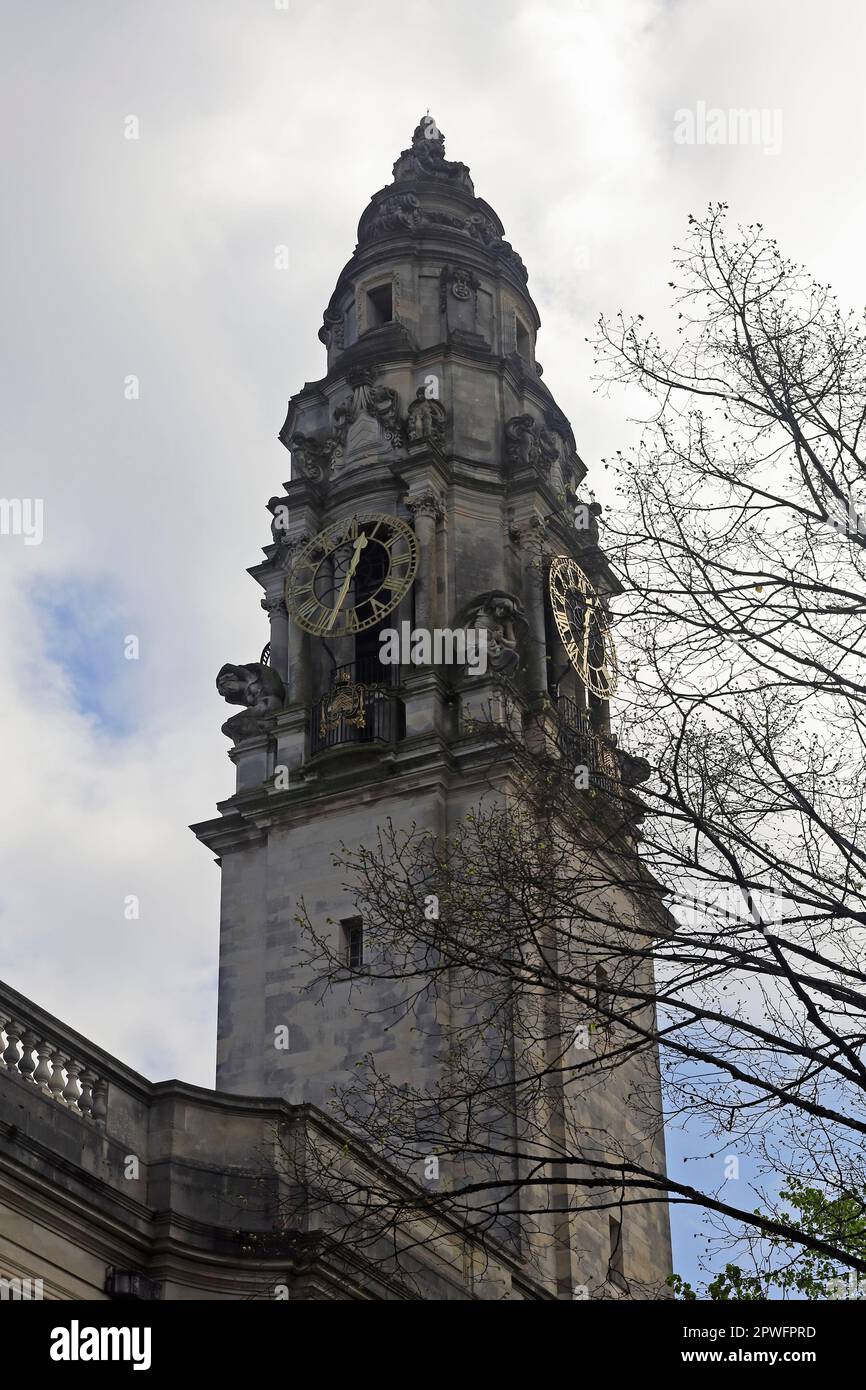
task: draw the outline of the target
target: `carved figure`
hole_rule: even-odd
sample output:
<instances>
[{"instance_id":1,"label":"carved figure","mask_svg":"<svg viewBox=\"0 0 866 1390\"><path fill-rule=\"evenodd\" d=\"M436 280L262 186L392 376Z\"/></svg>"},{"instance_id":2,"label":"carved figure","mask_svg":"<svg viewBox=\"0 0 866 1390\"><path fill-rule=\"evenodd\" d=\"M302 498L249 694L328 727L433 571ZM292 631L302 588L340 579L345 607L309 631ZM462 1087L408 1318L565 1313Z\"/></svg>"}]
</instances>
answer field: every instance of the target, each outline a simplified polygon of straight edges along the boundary
<instances>
[{"instance_id":1,"label":"carved figure","mask_svg":"<svg viewBox=\"0 0 866 1390\"><path fill-rule=\"evenodd\" d=\"M222 725L222 732L236 741L253 735L261 731L264 717L282 709L285 699L285 687L279 674L273 667L257 662L244 665L224 664L216 676L216 690L229 704L246 706L244 712L233 716Z\"/></svg>"},{"instance_id":2,"label":"carved figure","mask_svg":"<svg viewBox=\"0 0 866 1390\"><path fill-rule=\"evenodd\" d=\"M479 596L464 609L459 625L467 630L486 630L487 656L488 668L503 674L514 674L519 664L519 633L528 627L519 598L503 591L490 591Z\"/></svg>"},{"instance_id":3,"label":"carved figure","mask_svg":"<svg viewBox=\"0 0 866 1390\"><path fill-rule=\"evenodd\" d=\"M445 409L437 399L426 397L426 390L424 386L417 388L415 400L410 404L407 413L407 434L410 442L428 438L440 446L444 443L446 415Z\"/></svg>"}]
</instances>

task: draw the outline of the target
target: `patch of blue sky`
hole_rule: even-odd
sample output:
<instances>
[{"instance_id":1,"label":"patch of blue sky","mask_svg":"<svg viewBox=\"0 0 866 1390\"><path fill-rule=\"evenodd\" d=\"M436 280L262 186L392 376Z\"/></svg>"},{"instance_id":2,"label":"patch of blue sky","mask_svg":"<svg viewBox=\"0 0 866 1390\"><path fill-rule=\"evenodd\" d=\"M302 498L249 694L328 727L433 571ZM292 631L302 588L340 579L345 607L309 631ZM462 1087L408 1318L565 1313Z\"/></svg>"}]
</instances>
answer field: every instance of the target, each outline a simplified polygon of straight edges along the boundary
<instances>
[{"instance_id":1,"label":"patch of blue sky","mask_svg":"<svg viewBox=\"0 0 866 1390\"><path fill-rule=\"evenodd\" d=\"M668 1175L674 1180L738 1209L751 1214L758 1206L768 1212L777 1198L783 1180L781 1175L760 1169L753 1153L744 1151L732 1134L727 1143L723 1137L707 1134L705 1118L697 1114L690 1115L680 1110L675 1117L666 1116L665 1139ZM720 1247L718 1243L718 1218L714 1221L703 1206L678 1199L676 1193L670 1193L670 1210L673 1270L696 1289L702 1288L729 1263L739 1264L748 1273L754 1273L754 1268L744 1246ZM696 1061L689 1064L696 1074L706 1075L706 1065ZM739 1229L735 1220L728 1222L731 1231ZM772 1288L770 1297L780 1296Z\"/></svg>"},{"instance_id":2,"label":"patch of blue sky","mask_svg":"<svg viewBox=\"0 0 866 1390\"><path fill-rule=\"evenodd\" d=\"M115 584L104 578L66 580L59 585L55 576L35 580L30 597L49 658L60 667L67 679L77 711L95 720L101 733L114 738L129 737L136 725L133 685L140 677L140 659L128 659L125 654L130 648L127 640L132 634L140 639L140 633L130 633L131 621Z\"/></svg>"}]
</instances>

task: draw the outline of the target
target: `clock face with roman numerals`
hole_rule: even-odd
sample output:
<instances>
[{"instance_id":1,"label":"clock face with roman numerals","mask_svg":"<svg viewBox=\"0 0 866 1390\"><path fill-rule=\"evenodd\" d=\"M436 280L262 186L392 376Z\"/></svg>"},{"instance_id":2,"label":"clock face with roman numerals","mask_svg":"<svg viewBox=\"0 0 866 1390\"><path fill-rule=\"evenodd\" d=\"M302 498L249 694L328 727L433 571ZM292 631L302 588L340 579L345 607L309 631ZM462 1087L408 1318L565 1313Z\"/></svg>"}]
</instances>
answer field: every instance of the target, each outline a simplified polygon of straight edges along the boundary
<instances>
[{"instance_id":1,"label":"clock face with roman numerals","mask_svg":"<svg viewBox=\"0 0 866 1390\"><path fill-rule=\"evenodd\" d=\"M609 699L615 692L618 674L616 655L604 606L599 595L578 565L568 557L557 556L552 560L549 577L549 590L553 614L566 652L572 665L589 692L601 699Z\"/></svg>"},{"instance_id":2,"label":"clock face with roman numerals","mask_svg":"<svg viewBox=\"0 0 866 1390\"><path fill-rule=\"evenodd\" d=\"M291 575L286 582L286 601L289 614L298 625L314 635L339 637L354 634L375 626L397 606L415 580L419 555L414 532L405 522L390 514L362 513L334 523L309 541L296 557Z\"/></svg>"}]
</instances>

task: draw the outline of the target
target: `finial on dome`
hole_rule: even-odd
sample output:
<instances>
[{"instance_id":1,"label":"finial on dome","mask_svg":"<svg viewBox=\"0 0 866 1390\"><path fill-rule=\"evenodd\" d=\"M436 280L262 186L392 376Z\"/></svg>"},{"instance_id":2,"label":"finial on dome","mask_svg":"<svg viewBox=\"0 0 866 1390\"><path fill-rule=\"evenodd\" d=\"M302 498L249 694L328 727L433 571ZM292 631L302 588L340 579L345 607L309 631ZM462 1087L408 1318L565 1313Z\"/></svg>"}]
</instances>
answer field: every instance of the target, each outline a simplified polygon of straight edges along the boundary
<instances>
[{"instance_id":1,"label":"finial on dome","mask_svg":"<svg viewBox=\"0 0 866 1390\"><path fill-rule=\"evenodd\" d=\"M421 117L412 137L413 148L421 140L435 141L444 145L444 137L437 127L435 119L430 113L428 108L427 113Z\"/></svg>"}]
</instances>

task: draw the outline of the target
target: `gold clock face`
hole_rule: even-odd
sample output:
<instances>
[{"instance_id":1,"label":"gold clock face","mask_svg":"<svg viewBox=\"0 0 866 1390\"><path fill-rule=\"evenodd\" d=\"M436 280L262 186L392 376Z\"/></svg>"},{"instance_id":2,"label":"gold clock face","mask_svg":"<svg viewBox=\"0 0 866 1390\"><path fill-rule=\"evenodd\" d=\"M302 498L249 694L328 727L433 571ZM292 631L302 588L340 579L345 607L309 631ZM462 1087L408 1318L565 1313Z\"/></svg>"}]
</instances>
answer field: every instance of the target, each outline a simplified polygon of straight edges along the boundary
<instances>
[{"instance_id":1,"label":"gold clock face","mask_svg":"<svg viewBox=\"0 0 866 1390\"><path fill-rule=\"evenodd\" d=\"M291 575L286 580L286 604L291 617L302 628L317 636L346 636L373 627L397 606L415 580L419 555L414 532L405 522L390 514L363 513L335 522L317 535L297 554Z\"/></svg>"},{"instance_id":2,"label":"gold clock face","mask_svg":"<svg viewBox=\"0 0 866 1390\"><path fill-rule=\"evenodd\" d=\"M551 563L549 578L549 592L555 620L569 660L589 692L601 699L609 699L615 693L618 673L616 655L605 610L599 595L578 565L568 557L555 557Z\"/></svg>"}]
</instances>

